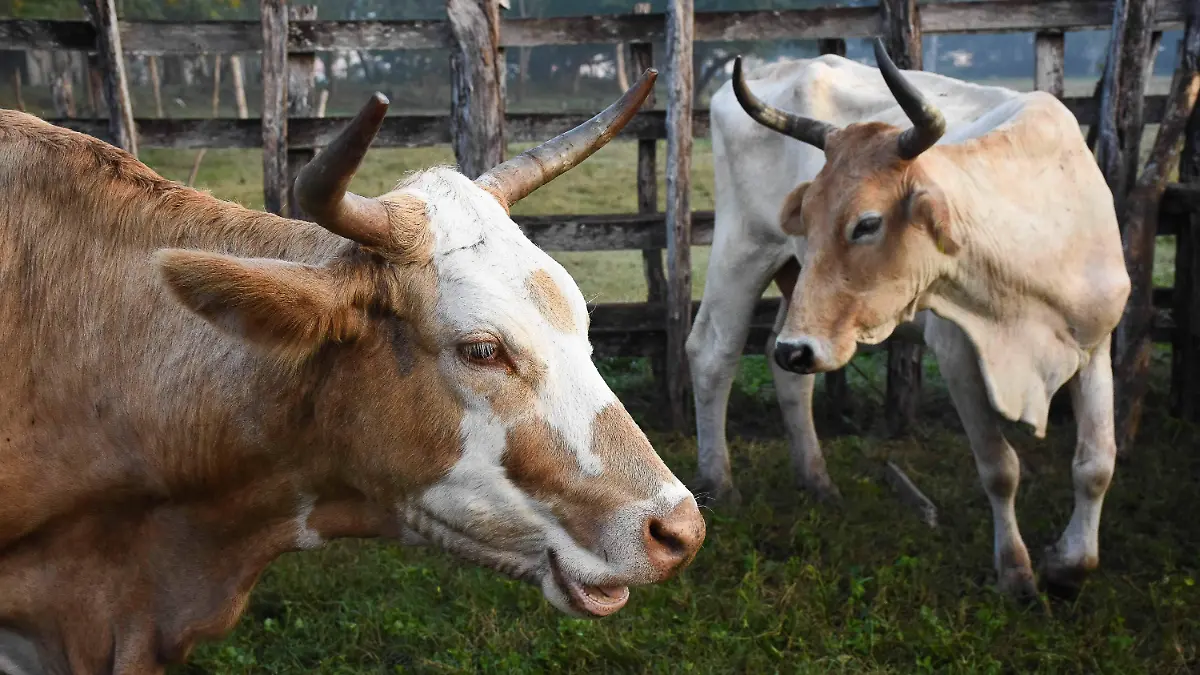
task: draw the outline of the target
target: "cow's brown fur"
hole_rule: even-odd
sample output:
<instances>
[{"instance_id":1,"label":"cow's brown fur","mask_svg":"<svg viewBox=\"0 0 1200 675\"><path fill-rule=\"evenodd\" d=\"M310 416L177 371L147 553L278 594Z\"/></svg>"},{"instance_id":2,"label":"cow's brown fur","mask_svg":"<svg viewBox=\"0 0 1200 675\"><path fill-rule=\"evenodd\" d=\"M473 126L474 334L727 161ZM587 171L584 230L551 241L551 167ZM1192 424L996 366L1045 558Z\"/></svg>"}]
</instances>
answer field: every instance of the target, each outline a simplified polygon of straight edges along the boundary
<instances>
[{"instance_id":1,"label":"cow's brown fur","mask_svg":"<svg viewBox=\"0 0 1200 675\"><path fill-rule=\"evenodd\" d=\"M561 290L551 276L545 270L537 270L528 278L526 282L530 295L542 316L555 328L567 333L572 333L578 331L571 308Z\"/></svg>"},{"instance_id":2,"label":"cow's brown fur","mask_svg":"<svg viewBox=\"0 0 1200 675\"><path fill-rule=\"evenodd\" d=\"M16 112L0 111L0 338L0 577L0 616L6 625L41 642L45 668L81 672L159 672L163 663L182 660L194 642L232 628L261 569L280 553L297 548L298 494L319 495L307 522L321 537L389 535L388 503L437 479L457 459L459 404L438 374L430 337L418 332L428 309L412 299L433 298L433 271L419 262L430 246L415 228L397 228L412 247L397 254L409 264L401 268L312 224L254 212L166 181L120 150ZM231 331L282 348L270 353L246 349L171 299L169 285L187 305ZM295 269L257 268L208 251L297 262ZM268 296L282 287L293 290L284 300L233 308L219 298ZM422 209L412 201L391 204L392 215L415 217ZM152 252L171 247L185 249L157 256L165 272L160 279ZM414 399L422 402L423 415L405 414ZM397 481L385 485L363 478L380 476Z\"/></svg>"}]
</instances>

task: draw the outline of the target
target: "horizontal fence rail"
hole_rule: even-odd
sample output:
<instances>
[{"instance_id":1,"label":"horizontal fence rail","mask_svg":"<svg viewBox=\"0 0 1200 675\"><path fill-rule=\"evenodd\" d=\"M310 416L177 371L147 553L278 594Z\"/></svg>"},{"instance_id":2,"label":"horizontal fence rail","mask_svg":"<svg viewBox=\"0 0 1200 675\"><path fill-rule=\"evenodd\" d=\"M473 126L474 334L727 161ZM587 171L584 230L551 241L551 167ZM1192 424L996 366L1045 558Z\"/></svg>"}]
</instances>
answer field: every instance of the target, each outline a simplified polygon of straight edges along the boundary
<instances>
[{"instance_id":1,"label":"horizontal fence rail","mask_svg":"<svg viewBox=\"0 0 1200 675\"><path fill-rule=\"evenodd\" d=\"M659 303L607 303L590 305L591 325L589 336L597 357L659 356L664 352L666 329L665 308ZM756 303L748 337L743 349L743 354L763 354L766 350L766 344L779 307L780 298L763 298ZM1169 310L1162 309L1170 300L1170 289L1155 289L1156 315L1153 330L1154 342L1169 344L1174 327ZM860 345L859 353L868 353L885 349L888 341L877 345ZM694 319L699 307L699 302L693 302L692 310ZM896 339L905 330L899 327L891 339Z\"/></svg>"},{"instance_id":2,"label":"horizontal fence rail","mask_svg":"<svg viewBox=\"0 0 1200 675\"><path fill-rule=\"evenodd\" d=\"M1016 0L994 3L967 2L921 5L919 23L922 34L1023 32L1045 30L1081 30L1109 28L1112 20L1112 2L1075 0ZM851 38L870 37L884 32L880 11L875 6L776 11L696 12L694 36L697 41ZM289 51L327 51L345 49L399 50L449 48L453 40L447 21L371 21L291 21L288 26ZM501 22L501 47L661 41L665 36L664 14L623 15L540 19L508 19ZM121 26L121 40L126 53L175 54L251 52L262 50L262 31L258 21L173 22L124 21ZM95 50L95 30L85 21L0 20L0 50L47 49ZM1183 27L1185 0L1159 0L1156 30L1170 30Z\"/></svg>"},{"instance_id":3,"label":"horizontal fence rail","mask_svg":"<svg viewBox=\"0 0 1200 675\"><path fill-rule=\"evenodd\" d=\"M259 119L209 118L137 118L135 122L140 147L154 147L183 149L216 148L260 148L262 144L262 125ZM405 148L423 147L451 143L450 120L449 115L391 115L385 119L373 146ZM541 142L585 122L592 115L585 113L513 113L505 116L505 137L515 142ZM310 149L327 146L350 118L288 117L288 147L294 149ZM666 139L665 111L639 112L620 133L619 138ZM106 120L83 118L46 118L52 123L110 141ZM1069 97L1062 100L1083 126L1095 120L1096 102L1092 97ZM1145 121L1155 125L1162 120L1166 97L1155 95L1145 97ZM709 111L701 110L693 115L693 136L700 138L708 137L710 129Z\"/></svg>"}]
</instances>

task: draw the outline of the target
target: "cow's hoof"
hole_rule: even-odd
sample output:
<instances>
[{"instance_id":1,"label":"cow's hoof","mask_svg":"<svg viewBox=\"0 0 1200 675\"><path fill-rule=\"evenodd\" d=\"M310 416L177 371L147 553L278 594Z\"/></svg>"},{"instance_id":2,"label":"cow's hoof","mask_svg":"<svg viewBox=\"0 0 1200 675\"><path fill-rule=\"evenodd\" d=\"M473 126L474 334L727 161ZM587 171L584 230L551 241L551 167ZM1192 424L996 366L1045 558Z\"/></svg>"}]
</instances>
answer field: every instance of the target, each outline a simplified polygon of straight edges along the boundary
<instances>
[{"instance_id":1,"label":"cow's hoof","mask_svg":"<svg viewBox=\"0 0 1200 675\"><path fill-rule=\"evenodd\" d=\"M998 590L1019 604L1025 606L1033 606L1041 604L1040 598L1032 570L1027 567L1018 567L1005 570L1000 574L998 582Z\"/></svg>"},{"instance_id":2,"label":"cow's hoof","mask_svg":"<svg viewBox=\"0 0 1200 675\"><path fill-rule=\"evenodd\" d=\"M844 502L840 491L834 483L826 477L818 480L808 480L800 476L797 480L799 487L807 493L821 505L834 507L839 506Z\"/></svg>"},{"instance_id":3,"label":"cow's hoof","mask_svg":"<svg viewBox=\"0 0 1200 675\"><path fill-rule=\"evenodd\" d=\"M713 508L724 506L735 507L741 504L741 497L739 492L731 482L725 483L715 483L701 477L696 477L688 486L700 507Z\"/></svg>"},{"instance_id":4,"label":"cow's hoof","mask_svg":"<svg viewBox=\"0 0 1200 675\"><path fill-rule=\"evenodd\" d=\"M1042 585L1047 595L1055 599L1070 602L1077 599L1090 572L1096 565L1066 563L1058 552L1057 547L1050 547L1047 552L1039 571Z\"/></svg>"}]
</instances>

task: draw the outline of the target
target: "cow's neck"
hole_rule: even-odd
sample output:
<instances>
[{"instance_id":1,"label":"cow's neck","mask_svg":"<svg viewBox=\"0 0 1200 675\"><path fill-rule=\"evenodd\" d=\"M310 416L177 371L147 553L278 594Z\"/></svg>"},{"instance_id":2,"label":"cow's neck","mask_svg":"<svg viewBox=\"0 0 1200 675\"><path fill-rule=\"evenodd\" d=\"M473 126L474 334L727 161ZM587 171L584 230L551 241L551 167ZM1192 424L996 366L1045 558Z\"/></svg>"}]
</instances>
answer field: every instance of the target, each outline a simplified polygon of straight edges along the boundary
<instances>
[{"instance_id":1,"label":"cow's neck","mask_svg":"<svg viewBox=\"0 0 1200 675\"><path fill-rule=\"evenodd\" d=\"M142 410L122 392L107 404L120 412L96 411L125 419L111 424L79 468L80 475L98 475L102 480L74 480L89 490L72 492L70 482L49 484L42 493L25 492L46 517L32 530L0 543L0 625L41 644L43 664L50 672L159 672L161 663L181 660L196 640L226 633L237 622L254 582L268 563L284 552L311 547L333 537L390 534L388 512L330 468L338 440L317 432L320 417L340 414L338 398L330 395L339 355L335 348L315 356L303 369L286 369L212 329L193 329L159 362L155 372L132 369L117 374L133 379L122 386L138 394ZM147 204L147 215L126 220L126 233L110 233L105 255L121 260L137 275L148 251L165 246L182 246L315 262L325 260L346 243L315 226L263 215L247 219L246 212L226 207L155 222L163 206ZM151 312L184 311L164 304ZM146 225L143 230L129 229L129 222Z\"/></svg>"}]
</instances>

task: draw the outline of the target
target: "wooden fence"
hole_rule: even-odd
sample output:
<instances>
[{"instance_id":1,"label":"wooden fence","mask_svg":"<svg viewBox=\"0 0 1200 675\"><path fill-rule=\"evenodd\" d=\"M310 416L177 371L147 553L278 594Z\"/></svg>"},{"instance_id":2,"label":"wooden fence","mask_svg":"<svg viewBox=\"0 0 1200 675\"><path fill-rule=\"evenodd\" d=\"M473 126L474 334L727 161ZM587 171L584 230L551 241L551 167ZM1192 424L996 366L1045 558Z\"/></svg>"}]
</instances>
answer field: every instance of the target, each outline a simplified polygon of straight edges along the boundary
<instances>
[{"instance_id":1,"label":"wooden fence","mask_svg":"<svg viewBox=\"0 0 1200 675\"><path fill-rule=\"evenodd\" d=\"M921 68L921 35L945 33L1035 32L1035 86L1063 97L1064 32L1113 26L1115 2L1083 0L1001 0L920 5L914 0L883 0L878 7L712 13L693 13L691 0L669 0L667 14L640 12L620 16L502 20L492 0L449 0L446 21L317 21L312 7L287 7L285 0L262 0L262 22L229 21L176 23L133 21L111 22L0 20L0 49L111 50L113 45L127 53L172 54L263 52L264 106L261 119L133 119L126 108L106 119L55 119L51 122L112 141L127 132L140 148L264 148L265 202L271 211L297 213L286 204L290 176L337 133L344 120L313 116L311 102L313 52L337 49L401 50L439 48L497 55L506 47L628 42L637 71L655 64L651 42L666 43L667 112L646 108L629 123L621 137L638 140L638 214L519 217L515 219L536 244L550 251L643 250L649 291L648 302L596 305L590 327L598 356L649 355L668 390L674 424L686 425L687 372L683 346L698 304L690 300L690 246L712 243L713 214L688 209L691 138L709 135L708 111L692 109L691 41L816 39L824 52L844 52L844 38L882 35L900 67ZM374 144L378 147L417 147L452 143L466 171L465 154L504 141L543 141L587 119L585 114L504 114L502 97L478 98L503 86L503 69L477 68L454 62L455 80L465 78L450 115L389 115ZM1154 340L1200 351L1200 310L1189 311L1190 325L1173 325L1172 309L1200 303L1200 272L1187 267L1191 256L1180 255L1178 278L1186 287L1154 289ZM920 382L919 350L896 341L889 344L888 411L893 431L900 431L911 417ZM1161 200L1158 235L1186 232L1200 203L1196 186L1170 185ZM761 352L779 301L763 298L756 307L746 353ZM1200 355L1175 368L1176 400L1200 400ZM1187 0L1159 0L1152 21L1155 32L1183 27ZM668 139L666 213L657 212L656 140ZM1098 98L1066 97L1064 101L1084 126L1098 120ZM1145 96L1143 120L1156 124L1164 118L1166 96ZM464 126L461 115L488 116L492 120ZM830 374L826 382L844 393L840 374ZM666 271L662 267L661 250L668 250ZM102 7L112 0L82 0Z\"/></svg>"}]
</instances>

